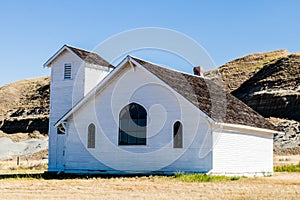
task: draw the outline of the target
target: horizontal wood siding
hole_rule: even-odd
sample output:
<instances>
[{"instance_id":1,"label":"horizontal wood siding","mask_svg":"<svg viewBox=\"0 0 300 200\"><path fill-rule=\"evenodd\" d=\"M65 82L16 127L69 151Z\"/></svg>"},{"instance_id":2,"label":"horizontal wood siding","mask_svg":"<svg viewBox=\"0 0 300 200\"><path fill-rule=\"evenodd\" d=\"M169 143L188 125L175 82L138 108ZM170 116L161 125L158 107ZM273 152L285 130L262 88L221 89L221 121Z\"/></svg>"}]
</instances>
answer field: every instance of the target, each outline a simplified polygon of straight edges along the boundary
<instances>
[{"instance_id":1,"label":"horizontal wood siding","mask_svg":"<svg viewBox=\"0 0 300 200\"><path fill-rule=\"evenodd\" d=\"M50 95L50 107L49 130L49 161L48 165L49 171L58 171L63 169L64 159L63 155L64 153L64 135L57 135L57 130L54 125L72 106L76 102L83 97L83 86L82 82L83 78L83 73L80 72L81 61L73 55L67 51L65 51L51 64L51 72ZM72 78L67 80L64 79L64 65L67 63L71 63L71 68Z\"/></svg>"},{"instance_id":2,"label":"horizontal wood siding","mask_svg":"<svg viewBox=\"0 0 300 200\"><path fill-rule=\"evenodd\" d=\"M268 136L248 134L245 132L235 132L227 130L220 130L213 133L213 138L214 142L213 147L213 173L231 173L235 174L238 173L244 174L273 172L273 140L272 136Z\"/></svg>"},{"instance_id":3,"label":"horizontal wood siding","mask_svg":"<svg viewBox=\"0 0 300 200\"><path fill-rule=\"evenodd\" d=\"M59 56L51 65L51 78L50 109L49 132L49 171L58 171L63 169L65 163L64 159L65 143L65 135L61 135L57 136L57 129L53 126L58 120L78 102L98 83L108 74L111 69L109 68L89 65L83 62L71 53L67 51L63 51ZM71 79L64 79L64 68L65 64L71 64Z\"/></svg>"},{"instance_id":4,"label":"horizontal wood siding","mask_svg":"<svg viewBox=\"0 0 300 200\"><path fill-rule=\"evenodd\" d=\"M182 97L170 91L164 84L138 68L134 68L128 67L126 71L116 79L90 101L74 113L73 117L68 123L68 132L66 142L66 156L65 169L70 170L105 170L145 172L146 171L209 171L211 168L212 153L211 155L211 133L208 125L199 114L198 110L193 107L182 99ZM136 102L143 106L147 111L147 119L148 123L147 130L147 144L140 146L118 146L118 133L119 113L122 108L132 102ZM183 149L173 149L173 125L176 121L180 121L183 125ZM90 123L94 123L96 127L95 149L87 149L87 128Z\"/></svg>"}]
</instances>

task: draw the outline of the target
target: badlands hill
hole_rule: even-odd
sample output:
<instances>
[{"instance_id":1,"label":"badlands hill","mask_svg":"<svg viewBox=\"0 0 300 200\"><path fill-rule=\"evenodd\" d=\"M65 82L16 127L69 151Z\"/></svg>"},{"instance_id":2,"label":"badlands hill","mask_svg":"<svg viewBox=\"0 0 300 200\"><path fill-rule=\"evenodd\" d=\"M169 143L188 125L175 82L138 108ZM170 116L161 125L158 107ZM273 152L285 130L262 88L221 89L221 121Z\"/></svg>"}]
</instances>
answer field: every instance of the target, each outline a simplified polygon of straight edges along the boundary
<instances>
[{"instance_id":1,"label":"badlands hill","mask_svg":"<svg viewBox=\"0 0 300 200\"><path fill-rule=\"evenodd\" d=\"M224 87L229 92L266 118L286 133L283 135L275 135L274 141L275 151L280 152L287 149L289 153L300 153L300 96L300 54L291 54L285 50L271 51L273 52L251 54L231 61L220 67L205 74L208 77L215 79L222 80Z\"/></svg>"},{"instance_id":2,"label":"badlands hill","mask_svg":"<svg viewBox=\"0 0 300 200\"><path fill-rule=\"evenodd\" d=\"M270 52L262 53L257 53L248 55L231 61L213 70L206 72L205 76L213 79L217 79L222 81L225 88L228 92L232 92L240 87L242 83L250 78L260 70L261 70L264 65L273 63L280 59L285 57L291 54L286 50L279 50Z\"/></svg>"},{"instance_id":3,"label":"badlands hill","mask_svg":"<svg viewBox=\"0 0 300 200\"><path fill-rule=\"evenodd\" d=\"M43 134L48 134L48 118L49 114L50 90L49 77L42 77L39 78L24 80L8 84L0 88L0 130L7 134L14 133L31 133L37 131Z\"/></svg>"}]
</instances>

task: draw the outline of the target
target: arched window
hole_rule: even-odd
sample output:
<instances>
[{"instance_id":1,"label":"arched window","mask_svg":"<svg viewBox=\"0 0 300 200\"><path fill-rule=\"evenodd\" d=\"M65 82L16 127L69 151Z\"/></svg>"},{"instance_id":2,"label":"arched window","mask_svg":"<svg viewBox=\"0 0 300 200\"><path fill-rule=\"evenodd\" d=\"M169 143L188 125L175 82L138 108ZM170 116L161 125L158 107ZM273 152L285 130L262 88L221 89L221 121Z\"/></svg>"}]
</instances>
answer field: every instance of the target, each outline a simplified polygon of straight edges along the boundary
<instances>
[{"instance_id":1,"label":"arched window","mask_svg":"<svg viewBox=\"0 0 300 200\"><path fill-rule=\"evenodd\" d=\"M182 146L183 141L182 143L183 140L182 133L183 132L182 130L183 128L181 122L177 121L174 123L173 130L173 147L176 148L182 148L183 144Z\"/></svg>"},{"instance_id":2,"label":"arched window","mask_svg":"<svg viewBox=\"0 0 300 200\"><path fill-rule=\"evenodd\" d=\"M87 147L90 148L95 148L95 126L92 122L88 127L88 142Z\"/></svg>"},{"instance_id":3,"label":"arched window","mask_svg":"<svg viewBox=\"0 0 300 200\"><path fill-rule=\"evenodd\" d=\"M119 118L119 145L146 145L146 135L147 117L147 113L145 109L145 108L138 104L134 103L130 103L130 104L126 106L120 111Z\"/></svg>"}]
</instances>

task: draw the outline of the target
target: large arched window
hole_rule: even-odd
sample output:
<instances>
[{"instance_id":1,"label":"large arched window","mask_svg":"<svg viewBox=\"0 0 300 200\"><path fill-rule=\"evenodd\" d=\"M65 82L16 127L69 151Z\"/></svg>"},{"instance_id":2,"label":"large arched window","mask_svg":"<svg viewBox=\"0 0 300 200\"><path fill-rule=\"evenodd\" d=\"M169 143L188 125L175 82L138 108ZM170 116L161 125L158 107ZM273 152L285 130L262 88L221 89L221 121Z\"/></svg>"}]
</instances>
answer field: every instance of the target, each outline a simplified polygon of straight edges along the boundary
<instances>
[{"instance_id":1,"label":"large arched window","mask_svg":"<svg viewBox=\"0 0 300 200\"><path fill-rule=\"evenodd\" d=\"M88 127L88 136L87 147L90 148L95 148L95 126L92 122Z\"/></svg>"},{"instance_id":2,"label":"large arched window","mask_svg":"<svg viewBox=\"0 0 300 200\"><path fill-rule=\"evenodd\" d=\"M146 145L146 135L147 117L147 113L145 109L145 108L138 104L134 103L130 103L130 104L126 106L120 111L119 118L119 145Z\"/></svg>"},{"instance_id":3,"label":"large arched window","mask_svg":"<svg viewBox=\"0 0 300 200\"><path fill-rule=\"evenodd\" d=\"M183 141L182 143L183 140L182 133L183 132L182 130L183 128L181 122L177 121L174 123L173 130L173 147L176 148L182 148L183 144L182 146Z\"/></svg>"}]
</instances>

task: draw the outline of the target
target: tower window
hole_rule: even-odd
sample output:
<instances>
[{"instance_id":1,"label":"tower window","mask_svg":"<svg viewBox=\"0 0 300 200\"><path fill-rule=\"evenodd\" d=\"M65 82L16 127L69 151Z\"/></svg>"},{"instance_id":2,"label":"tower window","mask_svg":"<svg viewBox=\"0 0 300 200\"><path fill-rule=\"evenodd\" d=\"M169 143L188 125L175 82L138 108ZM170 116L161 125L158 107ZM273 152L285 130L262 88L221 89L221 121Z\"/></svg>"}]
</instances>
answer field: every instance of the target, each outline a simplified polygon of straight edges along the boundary
<instances>
[{"instance_id":1,"label":"tower window","mask_svg":"<svg viewBox=\"0 0 300 200\"><path fill-rule=\"evenodd\" d=\"M71 65L72 64L68 63L64 65L64 79L71 79L72 77L72 72L71 74L72 70L71 72L72 67L71 69Z\"/></svg>"}]
</instances>

